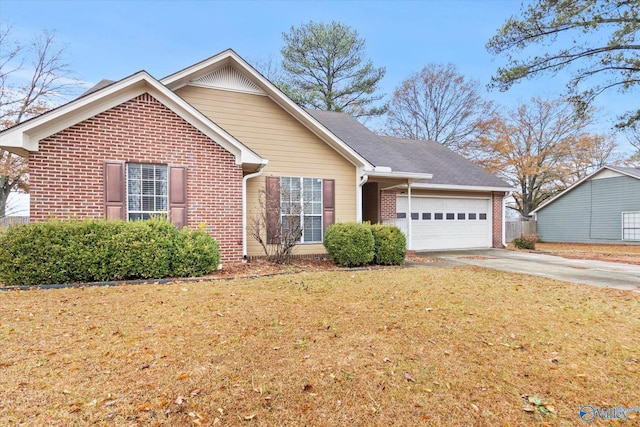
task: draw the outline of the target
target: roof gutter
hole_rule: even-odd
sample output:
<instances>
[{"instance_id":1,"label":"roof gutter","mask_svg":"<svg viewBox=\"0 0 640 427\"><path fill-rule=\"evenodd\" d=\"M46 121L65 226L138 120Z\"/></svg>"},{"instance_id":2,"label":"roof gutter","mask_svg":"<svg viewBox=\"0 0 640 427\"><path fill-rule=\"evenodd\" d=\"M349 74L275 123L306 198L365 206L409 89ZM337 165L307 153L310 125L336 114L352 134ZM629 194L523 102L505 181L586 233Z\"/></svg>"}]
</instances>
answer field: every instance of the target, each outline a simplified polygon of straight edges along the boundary
<instances>
[{"instance_id":1,"label":"roof gutter","mask_svg":"<svg viewBox=\"0 0 640 427\"><path fill-rule=\"evenodd\" d=\"M435 184L429 183L413 183L412 186L415 189L432 189L445 190L468 191L483 191L506 192L511 192L516 189L512 187L502 187L484 186L462 185ZM401 184L402 186L406 186L406 184Z\"/></svg>"},{"instance_id":2,"label":"roof gutter","mask_svg":"<svg viewBox=\"0 0 640 427\"><path fill-rule=\"evenodd\" d=\"M409 173L403 172L381 171L377 171L364 171L363 174L364 176L386 178L419 180L426 179L432 179L434 175L427 173Z\"/></svg>"},{"instance_id":3,"label":"roof gutter","mask_svg":"<svg viewBox=\"0 0 640 427\"><path fill-rule=\"evenodd\" d=\"M242 240L243 262L246 262L247 258L247 220L248 222L247 213L247 180L260 176L264 172L264 168L267 163L265 162L260 165L258 171L244 176L242 180Z\"/></svg>"},{"instance_id":4,"label":"roof gutter","mask_svg":"<svg viewBox=\"0 0 640 427\"><path fill-rule=\"evenodd\" d=\"M363 213L363 209L362 204L363 196L362 192L363 190L363 186L367 183L369 176L363 173L361 176L357 177L356 192L356 222L362 222Z\"/></svg>"}]
</instances>

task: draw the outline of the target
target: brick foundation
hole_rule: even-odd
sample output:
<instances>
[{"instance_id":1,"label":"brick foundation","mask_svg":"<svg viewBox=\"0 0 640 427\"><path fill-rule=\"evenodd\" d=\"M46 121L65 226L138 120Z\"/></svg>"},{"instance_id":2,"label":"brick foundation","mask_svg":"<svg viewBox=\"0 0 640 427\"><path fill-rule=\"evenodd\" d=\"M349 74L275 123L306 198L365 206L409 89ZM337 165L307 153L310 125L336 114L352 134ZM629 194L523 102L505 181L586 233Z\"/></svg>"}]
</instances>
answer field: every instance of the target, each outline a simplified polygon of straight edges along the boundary
<instances>
[{"instance_id":1,"label":"brick foundation","mask_svg":"<svg viewBox=\"0 0 640 427\"><path fill-rule=\"evenodd\" d=\"M223 261L240 261L242 257L242 168L235 164L234 156L148 94L143 94L42 140L38 151L29 154L31 209L31 221L42 221L54 217L61 219L76 218L104 218L104 161L116 161L187 166L188 226L193 227L204 224L212 236L219 242Z\"/></svg>"}]
</instances>

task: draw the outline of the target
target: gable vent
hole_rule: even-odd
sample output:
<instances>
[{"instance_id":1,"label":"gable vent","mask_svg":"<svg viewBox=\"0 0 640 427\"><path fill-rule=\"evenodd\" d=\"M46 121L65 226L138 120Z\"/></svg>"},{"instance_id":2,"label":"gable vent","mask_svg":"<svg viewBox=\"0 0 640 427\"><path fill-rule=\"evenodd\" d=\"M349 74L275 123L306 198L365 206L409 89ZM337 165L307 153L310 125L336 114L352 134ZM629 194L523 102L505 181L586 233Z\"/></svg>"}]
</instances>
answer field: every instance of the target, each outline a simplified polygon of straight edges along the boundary
<instances>
[{"instance_id":1,"label":"gable vent","mask_svg":"<svg viewBox=\"0 0 640 427\"><path fill-rule=\"evenodd\" d=\"M266 93L258 86L230 65L227 65L221 68L203 76L191 82L192 85L241 92L255 94L266 95Z\"/></svg>"}]
</instances>

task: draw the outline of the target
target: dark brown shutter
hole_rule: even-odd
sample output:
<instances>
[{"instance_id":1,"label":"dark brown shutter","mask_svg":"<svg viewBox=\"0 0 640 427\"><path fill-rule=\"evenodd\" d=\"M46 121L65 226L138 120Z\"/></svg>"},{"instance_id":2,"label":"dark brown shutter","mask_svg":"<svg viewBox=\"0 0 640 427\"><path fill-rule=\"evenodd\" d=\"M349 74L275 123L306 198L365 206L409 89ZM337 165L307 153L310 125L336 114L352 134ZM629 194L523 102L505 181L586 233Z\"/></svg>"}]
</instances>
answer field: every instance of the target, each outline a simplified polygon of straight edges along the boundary
<instances>
[{"instance_id":1,"label":"dark brown shutter","mask_svg":"<svg viewBox=\"0 0 640 427\"><path fill-rule=\"evenodd\" d=\"M171 222L179 229L181 229L187 225L187 168L183 166L171 166L169 169L169 209Z\"/></svg>"},{"instance_id":2,"label":"dark brown shutter","mask_svg":"<svg viewBox=\"0 0 640 427\"><path fill-rule=\"evenodd\" d=\"M125 187L124 163L108 161L104 163L104 191L105 197L104 201L105 211L105 218L109 220L114 219L126 219L126 207L125 200L126 196Z\"/></svg>"},{"instance_id":3,"label":"dark brown shutter","mask_svg":"<svg viewBox=\"0 0 640 427\"><path fill-rule=\"evenodd\" d=\"M280 177L267 176L266 179L266 211L267 243L271 244L275 244L279 243L281 230L280 229Z\"/></svg>"},{"instance_id":4,"label":"dark brown shutter","mask_svg":"<svg viewBox=\"0 0 640 427\"><path fill-rule=\"evenodd\" d=\"M335 222L335 179L324 179L323 182L323 234L329 226Z\"/></svg>"}]
</instances>

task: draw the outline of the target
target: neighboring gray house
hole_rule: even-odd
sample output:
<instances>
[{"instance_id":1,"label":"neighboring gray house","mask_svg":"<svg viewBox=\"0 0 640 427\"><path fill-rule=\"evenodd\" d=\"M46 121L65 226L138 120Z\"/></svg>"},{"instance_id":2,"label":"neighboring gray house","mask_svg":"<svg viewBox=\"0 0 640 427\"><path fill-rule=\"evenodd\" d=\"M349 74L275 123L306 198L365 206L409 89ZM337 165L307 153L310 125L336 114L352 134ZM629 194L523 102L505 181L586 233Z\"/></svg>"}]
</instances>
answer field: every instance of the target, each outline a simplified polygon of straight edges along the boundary
<instances>
[{"instance_id":1,"label":"neighboring gray house","mask_svg":"<svg viewBox=\"0 0 640 427\"><path fill-rule=\"evenodd\" d=\"M541 242L610 243L640 244L640 168L604 166L539 207L532 212L537 221L537 228Z\"/></svg>"}]
</instances>

